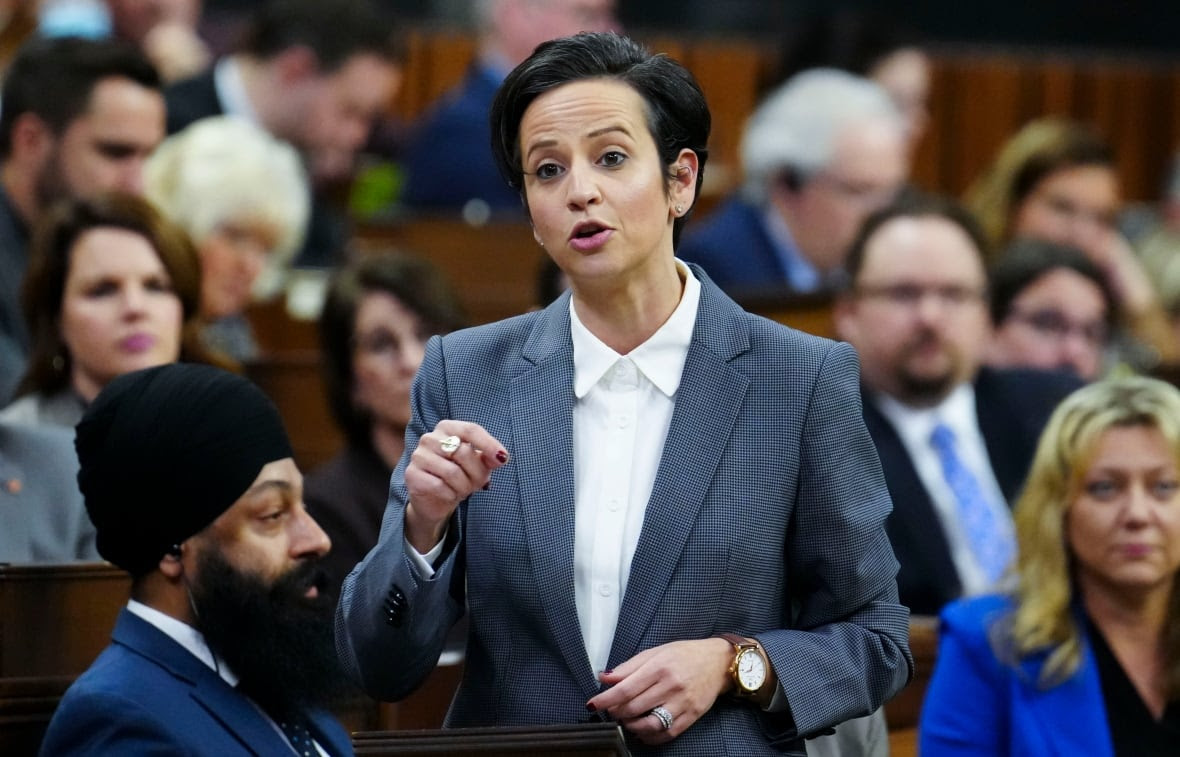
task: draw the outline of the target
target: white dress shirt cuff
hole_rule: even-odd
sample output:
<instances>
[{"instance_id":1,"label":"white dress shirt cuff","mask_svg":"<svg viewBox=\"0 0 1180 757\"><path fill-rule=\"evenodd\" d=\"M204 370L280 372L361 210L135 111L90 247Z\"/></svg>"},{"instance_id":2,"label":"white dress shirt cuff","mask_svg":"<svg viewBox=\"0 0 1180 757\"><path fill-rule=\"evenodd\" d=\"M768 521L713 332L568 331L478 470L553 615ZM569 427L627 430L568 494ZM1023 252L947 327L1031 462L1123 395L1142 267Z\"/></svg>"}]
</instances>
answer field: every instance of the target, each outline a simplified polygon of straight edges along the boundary
<instances>
[{"instance_id":1,"label":"white dress shirt cuff","mask_svg":"<svg viewBox=\"0 0 1180 757\"><path fill-rule=\"evenodd\" d=\"M417 551L408 540L404 538L405 553L418 577L425 580L432 579L435 573L434 563L442 553L449 527L443 533L438 543L430 550L424 554Z\"/></svg>"}]
</instances>

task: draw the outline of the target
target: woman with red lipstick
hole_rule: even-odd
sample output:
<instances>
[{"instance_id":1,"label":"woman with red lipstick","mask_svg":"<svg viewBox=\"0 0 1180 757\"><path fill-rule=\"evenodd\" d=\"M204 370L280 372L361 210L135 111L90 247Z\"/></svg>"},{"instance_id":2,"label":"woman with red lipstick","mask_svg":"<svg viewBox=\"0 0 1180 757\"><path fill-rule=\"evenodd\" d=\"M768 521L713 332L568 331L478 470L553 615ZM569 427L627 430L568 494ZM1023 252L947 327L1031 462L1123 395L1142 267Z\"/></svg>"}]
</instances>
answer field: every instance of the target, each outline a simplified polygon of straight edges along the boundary
<instances>
[{"instance_id":1,"label":"woman with red lipstick","mask_svg":"<svg viewBox=\"0 0 1180 757\"><path fill-rule=\"evenodd\" d=\"M35 232L29 268L22 289L22 305L33 343L29 367L17 390L17 397L0 415L7 422L75 426L87 405L110 379L129 371L183 360L204 359L204 353L192 340L200 285L200 266L188 237L144 200L124 194L111 194L88 200L69 200L53 208Z\"/></svg>"},{"instance_id":2,"label":"woman with red lipstick","mask_svg":"<svg viewBox=\"0 0 1180 757\"><path fill-rule=\"evenodd\" d=\"M432 671L452 626L466 613L468 628L464 675L445 722L451 727L611 721L623 728L633 755L771 755L804 750L803 739L873 710L905 684L911 673L906 609L897 602L896 565L884 528L890 500L860 409L859 382L853 349L747 314L696 268L676 259L675 245L701 184L711 117L702 92L686 68L617 34L581 34L543 44L505 79L491 111L494 150L501 172L520 194L539 242L568 278L569 289L543 310L429 340L412 392L405 453L393 475L379 542L345 581L338 610L337 650L357 682L379 699L404 698Z\"/></svg>"},{"instance_id":3,"label":"woman with red lipstick","mask_svg":"<svg viewBox=\"0 0 1180 757\"><path fill-rule=\"evenodd\" d=\"M1079 390L1062 402L1043 433L1015 518L1020 551L1010 594L961 600L943 611L939 659L921 713L920 742L922 755L1086 754L1101 757L1175 755L1180 744L1180 482L1180 391L1169 384L1149 378L1130 377L1099 382Z\"/></svg>"}]
</instances>

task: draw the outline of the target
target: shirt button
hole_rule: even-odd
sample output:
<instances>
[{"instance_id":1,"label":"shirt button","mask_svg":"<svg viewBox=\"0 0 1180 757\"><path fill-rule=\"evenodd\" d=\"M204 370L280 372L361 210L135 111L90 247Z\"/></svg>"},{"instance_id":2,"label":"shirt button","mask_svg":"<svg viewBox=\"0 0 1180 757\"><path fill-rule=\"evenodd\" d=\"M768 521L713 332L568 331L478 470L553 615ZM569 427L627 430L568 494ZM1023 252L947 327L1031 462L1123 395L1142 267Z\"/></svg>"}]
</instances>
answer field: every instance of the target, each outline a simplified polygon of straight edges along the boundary
<instances>
[{"instance_id":1,"label":"shirt button","mask_svg":"<svg viewBox=\"0 0 1180 757\"><path fill-rule=\"evenodd\" d=\"M620 501L616 498L612 498L608 503L608 508L610 512L618 512L620 508Z\"/></svg>"},{"instance_id":2,"label":"shirt button","mask_svg":"<svg viewBox=\"0 0 1180 757\"><path fill-rule=\"evenodd\" d=\"M612 588L609 584L603 583L598 585L598 593L603 597L607 597L611 596L612 592Z\"/></svg>"},{"instance_id":3,"label":"shirt button","mask_svg":"<svg viewBox=\"0 0 1180 757\"><path fill-rule=\"evenodd\" d=\"M626 415L620 415L616 417L616 422L619 428L625 428L629 425L631 421L630 416Z\"/></svg>"}]
</instances>

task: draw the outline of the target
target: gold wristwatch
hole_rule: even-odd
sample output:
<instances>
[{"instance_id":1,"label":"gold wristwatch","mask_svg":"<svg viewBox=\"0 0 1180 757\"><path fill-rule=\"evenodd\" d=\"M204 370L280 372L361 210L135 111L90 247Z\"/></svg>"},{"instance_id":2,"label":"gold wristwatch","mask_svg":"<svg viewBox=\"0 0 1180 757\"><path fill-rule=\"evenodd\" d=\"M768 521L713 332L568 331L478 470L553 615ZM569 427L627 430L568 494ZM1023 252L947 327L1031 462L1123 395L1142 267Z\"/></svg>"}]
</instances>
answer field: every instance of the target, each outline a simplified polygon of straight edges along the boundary
<instances>
[{"instance_id":1,"label":"gold wristwatch","mask_svg":"<svg viewBox=\"0 0 1180 757\"><path fill-rule=\"evenodd\" d=\"M715 635L729 642L734 646L734 657L728 671L734 686L733 693L737 698L749 700L764 708L770 704L777 686L777 681L773 669L763 648L755 639L745 638L732 633L722 633Z\"/></svg>"}]
</instances>

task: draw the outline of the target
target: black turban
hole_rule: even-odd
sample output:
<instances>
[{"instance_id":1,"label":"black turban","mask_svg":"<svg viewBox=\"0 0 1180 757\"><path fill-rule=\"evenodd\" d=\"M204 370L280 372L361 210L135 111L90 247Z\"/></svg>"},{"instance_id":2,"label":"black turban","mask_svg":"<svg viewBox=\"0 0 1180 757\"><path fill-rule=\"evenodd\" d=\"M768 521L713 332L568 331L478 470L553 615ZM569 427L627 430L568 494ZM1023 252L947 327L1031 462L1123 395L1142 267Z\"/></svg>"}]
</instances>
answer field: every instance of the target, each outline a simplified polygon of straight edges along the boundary
<instances>
[{"instance_id":1,"label":"black turban","mask_svg":"<svg viewBox=\"0 0 1180 757\"><path fill-rule=\"evenodd\" d=\"M176 363L125 374L111 381L91 404L77 428L75 444L80 464L78 481L90 517L96 528L98 552L107 560L136 576L152 571L170 548L204 529L249 489L265 464L292 456L291 447L276 407L259 388L246 379L210 366Z\"/></svg>"}]
</instances>

